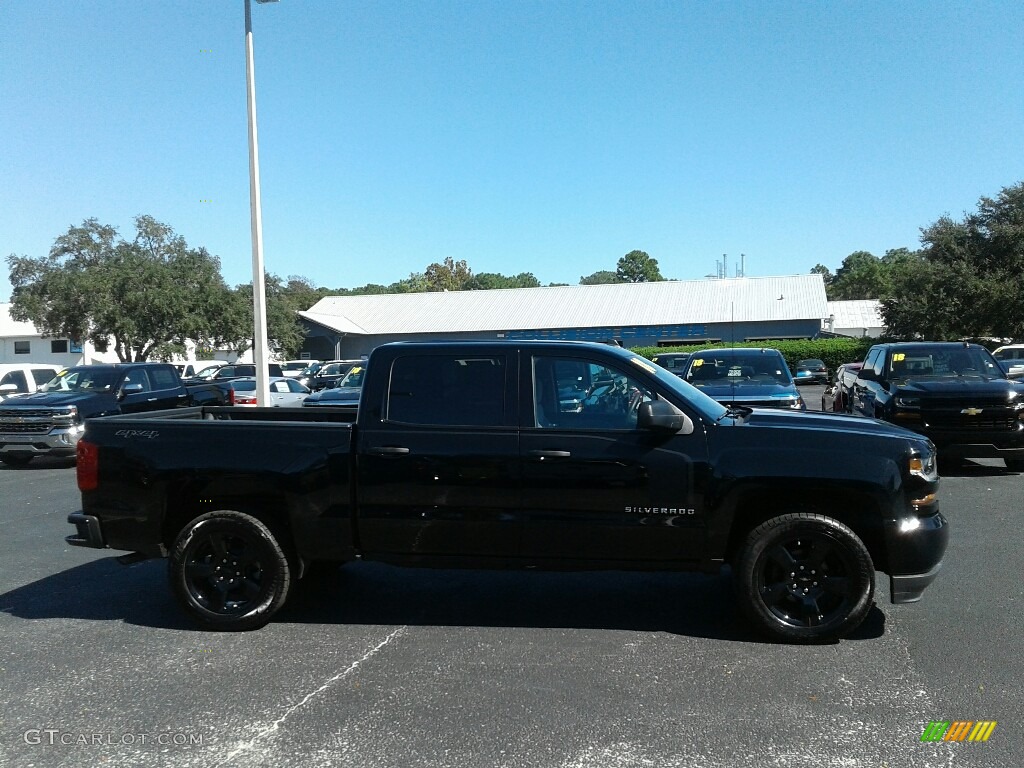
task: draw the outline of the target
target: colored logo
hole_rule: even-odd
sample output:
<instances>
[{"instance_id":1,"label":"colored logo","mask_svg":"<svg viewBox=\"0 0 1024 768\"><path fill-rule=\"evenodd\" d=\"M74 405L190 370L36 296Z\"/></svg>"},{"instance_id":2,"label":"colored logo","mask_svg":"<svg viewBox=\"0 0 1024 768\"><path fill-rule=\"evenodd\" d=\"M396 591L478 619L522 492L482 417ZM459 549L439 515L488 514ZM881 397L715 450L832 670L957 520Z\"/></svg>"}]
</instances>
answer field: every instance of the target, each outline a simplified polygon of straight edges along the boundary
<instances>
[{"instance_id":1,"label":"colored logo","mask_svg":"<svg viewBox=\"0 0 1024 768\"><path fill-rule=\"evenodd\" d=\"M931 721L925 729L920 740L924 742L951 741L961 742L966 741L987 741L997 725L997 721Z\"/></svg>"}]
</instances>

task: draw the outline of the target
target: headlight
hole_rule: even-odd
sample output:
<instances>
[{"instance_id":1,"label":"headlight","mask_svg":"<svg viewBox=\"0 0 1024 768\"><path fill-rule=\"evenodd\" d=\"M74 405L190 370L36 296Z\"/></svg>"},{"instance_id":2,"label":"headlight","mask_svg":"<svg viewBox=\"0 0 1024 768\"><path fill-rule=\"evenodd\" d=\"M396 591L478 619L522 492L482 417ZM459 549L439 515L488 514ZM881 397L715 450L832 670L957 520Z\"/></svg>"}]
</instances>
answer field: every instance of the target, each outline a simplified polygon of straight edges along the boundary
<instances>
[{"instance_id":1,"label":"headlight","mask_svg":"<svg viewBox=\"0 0 1024 768\"><path fill-rule=\"evenodd\" d=\"M924 454L912 454L909 460L909 468L910 474L920 477L928 482L935 482L938 478L936 457L934 453L926 453Z\"/></svg>"},{"instance_id":2,"label":"headlight","mask_svg":"<svg viewBox=\"0 0 1024 768\"><path fill-rule=\"evenodd\" d=\"M919 409L921 405L921 401L919 397L909 397L899 396L895 398L896 406L901 408L914 409Z\"/></svg>"}]
</instances>

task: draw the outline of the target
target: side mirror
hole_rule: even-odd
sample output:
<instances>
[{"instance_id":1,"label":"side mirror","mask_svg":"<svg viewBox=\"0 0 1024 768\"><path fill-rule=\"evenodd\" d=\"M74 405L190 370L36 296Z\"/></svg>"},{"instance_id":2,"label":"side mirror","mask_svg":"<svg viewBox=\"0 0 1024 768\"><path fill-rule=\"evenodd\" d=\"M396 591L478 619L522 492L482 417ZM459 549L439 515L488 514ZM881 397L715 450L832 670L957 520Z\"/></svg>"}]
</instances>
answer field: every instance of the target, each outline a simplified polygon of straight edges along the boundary
<instances>
[{"instance_id":1,"label":"side mirror","mask_svg":"<svg viewBox=\"0 0 1024 768\"><path fill-rule=\"evenodd\" d=\"M16 384L5 384L0 386L0 394L12 394L18 392L18 388Z\"/></svg>"},{"instance_id":2,"label":"side mirror","mask_svg":"<svg viewBox=\"0 0 1024 768\"><path fill-rule=\"evenodd\" d=\"M873 369L862 369L858 374L858 378L868 381L872 381L877 379Z\"/></svg>"},{"instance_id":3,"label":"side mirror","mask_svg":"<svg viewBox=\"0 0 1024 768\"><path fill-rule=\"evenodd\" d=\"M122 399L128 395L140 393L144 391L144 386L140 383L127 383L121 388L118 399Z\"/></svg>"},{"instance_id":4,"label":"side mirror","mask_svg":"<svg viewBox=\"0 0 1024 768\"><path fill-rule=\"evenodd\" d=\"M656 400L639 404L637 416L638 428L653 431L690 434L695 430L692 420L670 403L663 400Z\"/></svg>"}]
</instances>

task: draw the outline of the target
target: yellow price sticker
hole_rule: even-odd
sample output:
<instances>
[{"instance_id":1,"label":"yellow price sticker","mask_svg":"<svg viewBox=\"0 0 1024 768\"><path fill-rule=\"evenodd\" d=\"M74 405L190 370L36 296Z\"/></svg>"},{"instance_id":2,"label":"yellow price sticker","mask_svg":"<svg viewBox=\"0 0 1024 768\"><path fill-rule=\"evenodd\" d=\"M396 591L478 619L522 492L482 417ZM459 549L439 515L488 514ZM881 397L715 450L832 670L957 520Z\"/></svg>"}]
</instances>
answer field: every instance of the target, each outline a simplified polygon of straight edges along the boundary
<instances>
[{"instance_id":1,"label":"yellow price sticker","mask_svg":"<svg viewBox=\"0 0 1024 768\"><path fill-rule=\"evenodd\" d=\"M894 353L893 358L893 362L899 362L904 360L906 356L905 353Z\"/></svg>"},{"instance_id":2,"label":"yellow price sticker","mask_svg":"<svg viewBox=\"0 0 1024 768\"><path fill-rule=\"evenodd\" d=\"M692 362L693 367L699 367L703 365L705 360L698 358Z\"/></svg>"}]
</instances>

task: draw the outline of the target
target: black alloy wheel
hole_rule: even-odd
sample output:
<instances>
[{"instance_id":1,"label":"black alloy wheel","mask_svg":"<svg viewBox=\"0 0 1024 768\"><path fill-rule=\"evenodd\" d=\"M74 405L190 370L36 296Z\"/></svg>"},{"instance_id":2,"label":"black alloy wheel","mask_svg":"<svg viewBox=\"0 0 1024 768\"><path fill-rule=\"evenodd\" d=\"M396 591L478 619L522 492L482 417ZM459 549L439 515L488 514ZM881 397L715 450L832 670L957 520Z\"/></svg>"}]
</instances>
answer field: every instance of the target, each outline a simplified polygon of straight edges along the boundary
<instances>
[{"instance_id":1,"label":"black alloy wheel","mask_svg":"<svg viewBox=\"0 0 1024 768\"><path fill-rule=\"evenodd\" d=\"M873 604L874 584L874 567L869 553L861 540L845 525L824 515L813 513L791 513L771 519L751 531L737 561L736 584L741 609L748 619L770 638L786 642L805 643L834 642L851 632L862 623Z\"/></svg>"},{"instance_id":2,"label":"black alloy wheel","mask_svg":"<svg viewBox=\"0 0 1024 768\"><path fill-rule=\"evenodd\" d=\"M254 517L237 511L223 510L207 513L190 522L178 536L169 558L169 578L176 598L192 619L209 629L235 631L254 629L265 625L286 600L292 584L291 565L280 544L266 525Z\"/></svg>"}]
</instances>

